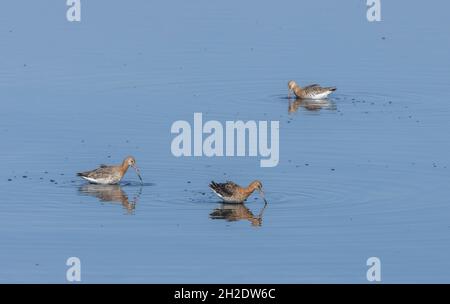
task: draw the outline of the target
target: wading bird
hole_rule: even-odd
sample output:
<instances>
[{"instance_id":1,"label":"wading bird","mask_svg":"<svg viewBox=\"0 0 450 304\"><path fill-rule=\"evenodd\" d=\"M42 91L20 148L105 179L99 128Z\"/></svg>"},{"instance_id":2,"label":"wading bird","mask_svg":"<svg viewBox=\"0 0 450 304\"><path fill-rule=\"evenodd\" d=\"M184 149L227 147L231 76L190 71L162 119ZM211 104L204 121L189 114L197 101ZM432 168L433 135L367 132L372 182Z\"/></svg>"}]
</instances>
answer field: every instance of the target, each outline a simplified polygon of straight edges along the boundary
<instances>
[{"instance_id":1,"label":"wading bird","mask_svg":"<svg viewBox=\"0 0 450 304\"><path fill-rule=\"evenodd\" d=\"M235 182L228 181L225 183L217 183L212 181L209 186L215 194L216 193L224 201L228 203L242 203L256 190L259 192L265 203L266 203L262 186L262 182L256 180L251 183L248 187L244 188L234 183Z\"/></svg>"},{"instance_id":2,"label":"wading bird","mask_svg":"<svg viewBox=\"0 0 450 304\"><path fill-rule=\"evenodd\" d=\"M290 98L290 93L293 92L297 98L306 99L322 99L327 98L327 96L337 89L334 87L321 87L321 86L317 84L309 85L303 88L298 85L295 81L292 80L288 82L288 98Z\"/></svg>"},{"instance_id":3,"label":"wading bird","mask_svg":"<svg viewBox=\"0 0 450 304\"><path fill-rule=\"evenodd\" d=\"M115 184L119 183L127 171L130 166L134 168L142 184L143 182L139 169L137 168L135 158L130 155L123 160L122 164L114 166L102 165L98 168L94 170L85 172L77 173L77 175L93 184Z\"/></svg>"}]
</instances>

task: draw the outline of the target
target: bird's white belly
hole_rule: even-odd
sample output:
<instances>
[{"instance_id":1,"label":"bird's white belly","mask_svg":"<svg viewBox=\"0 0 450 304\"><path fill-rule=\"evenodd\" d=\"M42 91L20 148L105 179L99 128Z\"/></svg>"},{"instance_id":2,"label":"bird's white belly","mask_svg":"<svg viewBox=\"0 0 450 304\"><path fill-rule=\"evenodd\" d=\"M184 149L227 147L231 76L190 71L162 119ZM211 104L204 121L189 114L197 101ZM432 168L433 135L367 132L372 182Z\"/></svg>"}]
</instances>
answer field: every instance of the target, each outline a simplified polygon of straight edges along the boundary
<instances>
[{"instance_id":1,"label":"bird's white belly","mask_svg":"<svg viewBox=\"0 0 450 304\"><path fill-rule=\"evenodd\" d=\"M211 188L212 191L218 196L222 199L224 199L224 197L219 193L215 190Z\"/></svg>"},{"instance_id":2,"label":"bird's white belly","mask_svg":"<svg viewBox=\"0 0 450 304\"><path fill-rule=\"evenodd\" d=\"M108 177L110 178L97 178L81 177L84 179L90 182L90 183L97 184L107 185L108 184L117 184L120 180L121 179L114 178Z\"/></svg>"},{"instance_id":3,"label":"bird's white belly","mask_svg":"<svg viewBox=\"0 0 450 304\"><path fill-rule=\"evenodd\" d=\"M236 202L236 200L231 197L225 197L219 193L217 192L213 189L212 190L213 192L225 202L228 203L238 203L240 202Z\"/></svg>"},{"instance_id":4,"label":"bird's white belly","mask_svg":"<svg viewBox=\"0 0 450 304\"><path fill-rule=\"evenodd\" d=\"M311 99L323 99L328 97L328 95L332 92L323 92L325 93L314 94L310 94L308 97Z\"/></svg>"}]
</instances>

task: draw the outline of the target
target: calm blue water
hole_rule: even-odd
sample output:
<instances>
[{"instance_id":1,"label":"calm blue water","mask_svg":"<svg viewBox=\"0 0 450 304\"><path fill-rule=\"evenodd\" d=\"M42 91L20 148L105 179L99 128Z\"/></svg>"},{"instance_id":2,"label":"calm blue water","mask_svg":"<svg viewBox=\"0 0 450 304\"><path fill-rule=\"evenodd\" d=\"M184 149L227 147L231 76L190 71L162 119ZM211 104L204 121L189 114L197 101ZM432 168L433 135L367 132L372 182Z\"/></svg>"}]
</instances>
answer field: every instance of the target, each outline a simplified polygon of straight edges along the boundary
<instances>
[{"instance_id":1,"label":"calm blue water","mask_svg":"<svg viewBox=\"0 0 450 304\"><path fill-rule=\"evenodd\" d=\"M279 1L271 3L256 1L175 1L154 3L150 1L82 1L82 22L67 23L65 1L40 1L3 1L0 13L0 282L66 282L66 258L78 256L82 263L82 282L239 283L366 282L366 260L373 255L381 260L382 282L450 282L450 144L448 134L450 130L450 39L447 1L433 1L432 5L408 1L382 1L382 22L368 23L365 1ZM280 162L276 168L261 168L256 157L175 158L170 151L172 123L177 120L193 121L193 112L202 112L205 120L280 120ZM76 172L91 169L101 163L118 163L128 154L135 155L146 184L141 187L132 171L128 173L121 186L101 188L89 186L75 176ZM263 204L255 195L243 206L223 206L207 187L210 180L223 181L230 179L244 185L257 178L263 182L269 204L258 221ZM291 78L302 84L317 83L339 87L328 104L318 106L286 100L287 82Z\"/></svg>"}]
</instances>

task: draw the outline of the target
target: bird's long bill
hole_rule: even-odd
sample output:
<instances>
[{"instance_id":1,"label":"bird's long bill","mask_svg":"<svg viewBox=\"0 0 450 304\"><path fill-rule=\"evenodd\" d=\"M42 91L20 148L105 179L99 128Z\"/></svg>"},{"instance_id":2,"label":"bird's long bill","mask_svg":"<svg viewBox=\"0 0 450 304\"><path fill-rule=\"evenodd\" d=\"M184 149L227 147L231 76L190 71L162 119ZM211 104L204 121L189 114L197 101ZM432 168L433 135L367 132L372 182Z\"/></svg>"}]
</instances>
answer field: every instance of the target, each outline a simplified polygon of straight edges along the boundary
<instances>
[{"instance_id":1,"label":"bird's long bill","mask_svg":"<svg viewBox=\"0 0 450 304\"><path fill-rule=\"evenodd\" d=\"M143 184L143 180L141 176L140 171L137 166L132 166L135 170L137 175L138 175L139 178L141 182L141 184Z\"/></svg>"},{"instance_id":2,"label":"bird's long bill","mask_svg":"<svg viewBox=\"0 0 450 304\"><path fill-rule=\"evenodd\" d=\"M267 204L267 200L266 200L264 191L261 189L259 192L259 193L265 204Z\"/></svg>"}]
</instances>

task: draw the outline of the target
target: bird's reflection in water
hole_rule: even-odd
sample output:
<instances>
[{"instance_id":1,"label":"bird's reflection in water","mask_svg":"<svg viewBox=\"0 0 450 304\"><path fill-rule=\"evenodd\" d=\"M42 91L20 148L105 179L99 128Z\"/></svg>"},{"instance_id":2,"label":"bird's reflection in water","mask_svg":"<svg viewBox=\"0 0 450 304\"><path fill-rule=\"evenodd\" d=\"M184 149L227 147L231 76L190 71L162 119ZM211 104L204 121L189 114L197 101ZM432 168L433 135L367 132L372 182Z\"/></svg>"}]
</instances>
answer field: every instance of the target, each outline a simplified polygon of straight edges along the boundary
<instances>
[{"instance_id":1,"label":"bird's reflection in water","mask_svg":"<svg viewBox=\"0 0 450 304\"><path fill-rule=\"evenodd\" d=\"M230 222L242 220L246 220L250 221L251 225L257 227L262 225L263 214L267 206L266 202L263 207L256 217L243 203L239 204L225 203L221 203L220 207L213 210L210 214L210 219L223 219Z\"/></svg>"},{"instance_id":2,"label":"bird's reflection in water","mask_svg":"<svg viewBox=\"0 0 450 304\"><path fill-rule=\"evenodd\" d=\"M337 109L335 103L327 99L308 100L306 99L297 99L294 101L289 101L288 110L289 113L293 113L297 112L298 108L302 107L309 111L318 111L322 109L335 110Z\"/></svg>"},{"instance_id":3,"label":"bird's reflection in water","mask_svg":"<svg viewBox=\"0 0 450 304\"><path fill-rule=\"evenodd\" d=\"M139 191L135 197L131 201L125 191L123 191L120 185L108 185L90 184L86 184L79 188L79 192L82 194L92 196L98 198L100 202L121 203L124 209L130 214L134 212L136 204L141 194L142 189L141 187Z\"/></svg>"}]
</instances>

